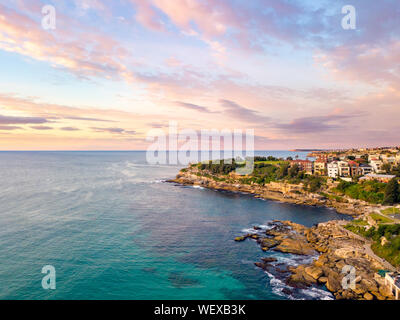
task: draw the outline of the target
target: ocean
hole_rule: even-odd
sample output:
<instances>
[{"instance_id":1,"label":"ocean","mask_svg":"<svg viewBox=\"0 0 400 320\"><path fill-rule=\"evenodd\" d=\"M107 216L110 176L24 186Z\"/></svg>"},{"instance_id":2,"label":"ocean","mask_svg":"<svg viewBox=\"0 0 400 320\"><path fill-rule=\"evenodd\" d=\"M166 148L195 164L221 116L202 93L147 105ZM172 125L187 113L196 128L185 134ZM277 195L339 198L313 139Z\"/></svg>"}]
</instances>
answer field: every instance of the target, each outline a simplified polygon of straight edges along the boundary
<instances>
[{"instance_id":1,"label":"ocean","mask_svg":"<svg viewBox=\"0 0 400 320\"><path fill-rule=\"evenodd\" d=\"M254 225L263 225L274 219L289 220L309 226L316 223L345 217L330 209L301 206L257 199L249 195L182 186L164 182L176 175L181 166L147 165L145 152L0 152L0 175L1 179L0 198L0 299L234 299L291 299L281 291L285 284L253 265L263 257L272 255L289 264L300 263L301 257L262 251L254 241L234 242L235 237L241 235ZM42 286L42 268L47 265L54 266L56 273L56 290L45 290ZM319 288L302 292L304 299L330 299L330 294ZM304 159L306 152L267 151L256 154L284 157L298 155Z\"/></svg>"}]
</instances>

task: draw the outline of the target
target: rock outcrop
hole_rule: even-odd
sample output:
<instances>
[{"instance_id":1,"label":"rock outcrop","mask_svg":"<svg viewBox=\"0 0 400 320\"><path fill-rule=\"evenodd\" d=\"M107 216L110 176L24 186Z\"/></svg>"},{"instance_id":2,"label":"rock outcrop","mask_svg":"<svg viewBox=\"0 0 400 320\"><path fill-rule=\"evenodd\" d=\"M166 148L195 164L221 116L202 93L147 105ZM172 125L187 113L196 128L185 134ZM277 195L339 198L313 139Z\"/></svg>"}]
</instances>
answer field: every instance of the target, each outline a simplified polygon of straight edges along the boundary
<instances>
[{"instance_id":1,"label":"rock outcrop","mask_svg":"<svg viewBox=\"0 0 400 320\"><path fill-rule=\"evenodd\" d=\"M310 228L288 221L273 221L263 235L258 234L257 241L263 250L267 248L271 250L299 255L310 255L316 258L311 263L287 268L288 273L286 284L295 289L302 289L314 286L322 286L332 293L336 299L380 300L393 299L393 295L382 279L377 278L376 271L384 267L375 258L367 254L365 250L365 241L343 229L339 221L332 221L319 224ZM273 258L264 258L262 262L257 262L256 266L270 272L272 267L271 262L277 261Z\"/></svg>"}]
</instances>

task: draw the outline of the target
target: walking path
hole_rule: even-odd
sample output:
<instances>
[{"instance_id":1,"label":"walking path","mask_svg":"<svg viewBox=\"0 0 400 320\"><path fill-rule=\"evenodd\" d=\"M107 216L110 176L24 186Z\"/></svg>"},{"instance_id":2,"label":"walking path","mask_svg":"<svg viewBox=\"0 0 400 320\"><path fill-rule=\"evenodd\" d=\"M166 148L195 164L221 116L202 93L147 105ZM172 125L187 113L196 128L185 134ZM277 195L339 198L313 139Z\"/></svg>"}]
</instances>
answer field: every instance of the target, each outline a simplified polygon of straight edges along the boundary
<instances>
[{"instance_id":1,"label":"walking path","mask_svg":"<svg viewBox=\"0 0 400 320\"><path fill-rule=\"evenodd\" d=\"M397 269L384 259L376 255L371 248L372 241L369 240L350 231L344 228L343 225L348 222L340 221L338 224L339 229L346 233L348 236L359 240L364 242L363 248L365 253L382 264L383 265L385 269L392 271L397 271Z\"/></svg>"}]
</instances>

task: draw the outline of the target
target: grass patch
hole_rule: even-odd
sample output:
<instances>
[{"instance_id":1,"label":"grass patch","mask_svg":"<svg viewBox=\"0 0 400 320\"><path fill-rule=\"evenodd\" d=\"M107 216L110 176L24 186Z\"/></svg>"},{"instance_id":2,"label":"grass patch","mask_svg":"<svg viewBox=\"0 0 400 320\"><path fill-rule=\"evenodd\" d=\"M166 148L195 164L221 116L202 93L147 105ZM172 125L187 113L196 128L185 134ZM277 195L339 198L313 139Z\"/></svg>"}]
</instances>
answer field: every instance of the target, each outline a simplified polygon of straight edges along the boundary
<instances>
[{"instance_id":1,"label":"grass patch","mask_svg":"<svg viewBox=\"0 0 400 320\"><path fill-rule=\"evenodd\" d=\"M376 222L381 223L392 223L393 221L393 220L389 218L376 213L371 213L370 215L372 219L374 219Z\"/></svg>"},{"instance_id":2,"label":"grass patch","mask_svg":"<svg viewBox=\"0 0 400 320\"><path fill-rule=\"evenodd\" d=\"M398 236L396 239L388 243L383 246L378 242L375 242L371 247L371 248L374 252L374 253L383 258L393 265L395 266L399 266L400 264L400 252L398 246L400 239Z\"/></svg>"},{"instance_id":3,"label":"grass patch","mask_svg":"<svg viewBox=\"0 0 400 320\"><path fill-rule=\"evenodd\" d=\"M381 209L381 213L386 215L399 214L400 214L400 210L399 208L391 207L393 208L389 208L382 210Z\"/></svg>"}]
</instances>

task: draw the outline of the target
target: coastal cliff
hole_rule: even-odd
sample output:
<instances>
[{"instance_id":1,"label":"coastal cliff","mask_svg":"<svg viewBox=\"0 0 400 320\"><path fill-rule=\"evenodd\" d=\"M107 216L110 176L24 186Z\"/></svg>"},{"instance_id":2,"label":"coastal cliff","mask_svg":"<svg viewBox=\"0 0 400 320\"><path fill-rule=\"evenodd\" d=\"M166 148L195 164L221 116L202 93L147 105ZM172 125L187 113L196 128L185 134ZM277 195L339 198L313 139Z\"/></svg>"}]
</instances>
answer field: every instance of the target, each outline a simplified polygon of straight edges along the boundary
<instances>
[{"instance_id":1,"label":"coastal cliff","mask_svg":"<svg viewBox=\"0 0 400 320\"><path fill-rule=\"evenodd\" d=\"M249 184L244 184L239 181L239 176L231 174L228 182L223 176L215 175L204 175L197 170L189 167L184 169L179 172L175 179L168 181L186 185L195 185L218 190L225 190L235 192L242 192L252 194L256 197L261 198L302 205L323 206L334 208L340 213L354 216L358 216L373 211L378 206L362 201L349 198L341 198L339 202L335 197L327 197L317 193L308 192L304 190L302 184L290 184L283 182L273 182L263 185L253 183Z\"/></svg>"}]
</instances>

